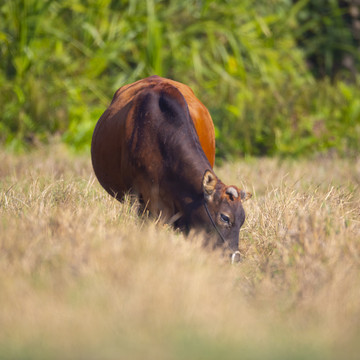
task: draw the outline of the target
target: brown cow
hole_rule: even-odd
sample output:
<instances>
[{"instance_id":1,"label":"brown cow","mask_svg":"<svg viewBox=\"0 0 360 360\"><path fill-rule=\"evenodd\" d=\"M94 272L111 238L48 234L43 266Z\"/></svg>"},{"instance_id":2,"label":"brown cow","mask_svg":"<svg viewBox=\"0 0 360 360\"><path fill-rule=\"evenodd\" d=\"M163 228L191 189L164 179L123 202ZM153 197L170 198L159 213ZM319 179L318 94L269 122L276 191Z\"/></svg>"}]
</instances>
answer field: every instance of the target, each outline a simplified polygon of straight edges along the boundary
<instances>
[{"instance_id":1,"label":"brown cow","mask_svg":"<svg viewBox=\"0 0 360 360\"><path fill-rule=\"evenodd\" d=\"M195 96L189 87L180 83L156 76L152 76L121 88L116 92L110 105L100 118L95 128L92 140L91 151L93 168L100 183L108 193L120 200L129 192L137 195L142 203L149 209L151 214L159 216L166 222L170 222L176 227L187 231L192 228L205 230L209 234L216 234L216 245L225 243L226 247L234 251L238 250L239 231L245 219L242 202L252 196L234 186L227 186L218 179L212 169L215 158L215 142L213 122L206 108Z\"/></svg>"}]
</instances>

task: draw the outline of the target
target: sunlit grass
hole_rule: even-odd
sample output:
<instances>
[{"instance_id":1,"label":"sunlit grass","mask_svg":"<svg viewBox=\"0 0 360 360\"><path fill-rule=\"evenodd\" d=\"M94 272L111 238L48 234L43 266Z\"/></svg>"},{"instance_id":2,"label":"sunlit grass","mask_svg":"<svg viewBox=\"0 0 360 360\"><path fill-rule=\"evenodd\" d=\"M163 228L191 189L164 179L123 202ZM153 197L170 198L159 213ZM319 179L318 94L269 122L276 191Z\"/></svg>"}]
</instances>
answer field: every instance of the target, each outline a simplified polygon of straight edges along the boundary
<instances>
[{"instance_id":1,"label":"sunlit grass","mask_svg":"<svg viewBox=\"0 0 360 360\"><path fill-rule=\"evenodd\" d=\"M360 160L322 159L297 161L270 159L256 159L225 164L216 171L225 182L242 185L254 193L253 198L245 204L247 220L240 234L241 264L232 265L218 253L203 249L198 238L188 238L143 216L137 216L136 205L129 201L122 204L110 198L98 184L92 172L89 156L73 156L61 147L53 146L30 154L17 156L1 153L0 161L0 358L49 359L79 358L96 359L185 359L196 358L225 359L356 358L359 348L360 328Z\"/></svg>"}]
</instances>

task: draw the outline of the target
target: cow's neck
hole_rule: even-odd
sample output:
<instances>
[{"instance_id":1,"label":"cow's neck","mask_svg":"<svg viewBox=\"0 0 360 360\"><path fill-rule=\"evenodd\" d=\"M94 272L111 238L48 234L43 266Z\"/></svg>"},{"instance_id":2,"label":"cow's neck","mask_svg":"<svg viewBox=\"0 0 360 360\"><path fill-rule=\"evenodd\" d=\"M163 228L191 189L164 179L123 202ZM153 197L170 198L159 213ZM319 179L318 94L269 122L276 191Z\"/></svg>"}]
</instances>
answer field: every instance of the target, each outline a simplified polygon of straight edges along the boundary
<instances>
[{"instance_id":1,"label":"cow's neck","mask_svg":"<svg viewBox=\"0 0 360 360\"><path fill-rule=\"evenodd\" d=\"M202 185L203 177L206 171L207 170L211 169L211 165L200 147L200 151L189 145L186 149L179 150L177 154L179 158L171 176L173 181L171 190L172 196L176 199L177 207L183 208L198 202L201 203L203 198L203 192Z\"/></svg>"}]
</instances>

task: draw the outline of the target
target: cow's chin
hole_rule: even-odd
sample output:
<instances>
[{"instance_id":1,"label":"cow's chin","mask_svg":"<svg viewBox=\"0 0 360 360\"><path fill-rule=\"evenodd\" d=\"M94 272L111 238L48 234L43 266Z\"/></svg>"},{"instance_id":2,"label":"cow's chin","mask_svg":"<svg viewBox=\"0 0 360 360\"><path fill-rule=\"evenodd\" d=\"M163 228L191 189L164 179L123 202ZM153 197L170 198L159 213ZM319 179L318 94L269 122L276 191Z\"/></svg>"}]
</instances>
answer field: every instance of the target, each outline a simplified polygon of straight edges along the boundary
<instances>
[{"instance_id":1,"label":"cow's chin","mask_svg":"<svg viewBox=\"0 0 360 360\"><path fill-rule=\"evenodd\" d=\"M223 256L231 261L232 264L239 263L242 259L241 260L241 255L238 249L238 245L231 246L228 242L224 243L221 238L217 238L214 244L215 244L214 248L222 249Z\"/></svg>"},{"instance_id":2,"label":"cow's chin","mask_svg":"<svg viewBox=\"0 0 360 360\"><path fill-rule=\"evenodd\" d=\"M221 251L222 255L226 261L230 261L231 264L235 264L239 263L243 260L242 259L240 251L236 249L237 250L232 249L225 244L221 241L219 241L219 240L215 242L213 246L214 246L213 249L218 249Z\"/></svg>"},{"instance_id":3,"label":"cow's chin","mask_svg":"<svg viewBox=\"0 0 360 360\"><path fill-rule=\"evenodd\" d=\"M222 240L217 233L212 229L209 232L209 230L205 232L203 231L204 242L204 246L211 249L223 249L224 254L229 255L231 256L234 252L238 251L238 250L237 246L231 246L229 242L227 240L224 244L223 238Z\"/></svg>"}]
</instances>

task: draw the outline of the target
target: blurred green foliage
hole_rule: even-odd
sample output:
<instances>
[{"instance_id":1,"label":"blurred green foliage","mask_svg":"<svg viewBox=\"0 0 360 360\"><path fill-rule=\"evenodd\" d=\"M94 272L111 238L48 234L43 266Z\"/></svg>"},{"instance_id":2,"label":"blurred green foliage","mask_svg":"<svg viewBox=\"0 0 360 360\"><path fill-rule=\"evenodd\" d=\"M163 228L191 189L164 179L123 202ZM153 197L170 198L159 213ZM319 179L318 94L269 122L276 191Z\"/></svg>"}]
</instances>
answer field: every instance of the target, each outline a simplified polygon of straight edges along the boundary
<instances>
[{"instance_id":1,"label":"blurred green foliage","mask_svg":"<svg viewBox=\"0 0 360 360\"><path fill-rule=\"evenodd\" d=\"M311 69L316 77L329 77L333 79L337 77L348 78L356 72L356 63L359 67L360 29L360 2L357 0L318 0L314 1L304 0L295 0L299 8L298 17L299 26L294 34L300 45L304 50Z\"/></svg>"},{"instance_id":2,"label":"blurred green foliage","mask_svg":"<svg viewBox=\"0 0 360 360\"><path fill-rule=\"evenodd\" d=\"M209 109L216 127L218 156L257 155L299 155L334 149L342 155L356 154L360 148L360 91L354 70L358 68L358 58L348 22L342 20L347 11L334 0L323 0L317 9L310 0L241 0L225 1L193 0L182 1L130 0L126 1L104 0L1 0L0 5L0 141L13 149L23 149L38 142L46 142L54 135L60 135L64 141L76 149L88 149L96 121L108 105L116 89L125 84L155 74L188 84ZM341 70L348 75L336 77L338 59L351 53L353 68ZM327 9L324 16L321 5ZM322 75L320 80L315 70ZM312 63L311 72L307 64ZM336 23L336 31L331 30Z\"/></svg>"}]
</instances>

